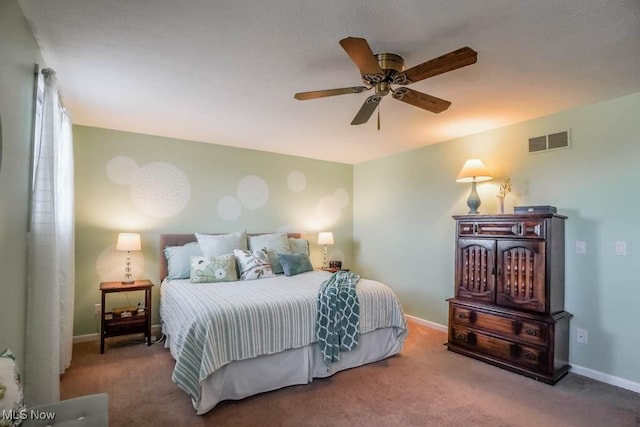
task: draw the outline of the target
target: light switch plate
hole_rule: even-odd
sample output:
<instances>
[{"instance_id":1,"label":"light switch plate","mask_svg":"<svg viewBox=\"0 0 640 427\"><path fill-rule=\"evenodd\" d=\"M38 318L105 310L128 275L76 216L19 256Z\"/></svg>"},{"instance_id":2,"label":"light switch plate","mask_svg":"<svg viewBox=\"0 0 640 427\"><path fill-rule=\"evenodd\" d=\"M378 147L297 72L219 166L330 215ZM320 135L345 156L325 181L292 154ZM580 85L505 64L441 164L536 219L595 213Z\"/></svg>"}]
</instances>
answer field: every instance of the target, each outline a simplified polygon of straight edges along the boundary
<instances>
[{"instance_id":1,"label":"light switch plate","mask_svg":"<svg viewBox=\"0 0 640 427\"><path fill-rule=\"evenodd\" d=\"M625 256L627 255L627 242L625 241L617 241L616 244L616 255Z\"/></svg>"},{"instance_id":2,"label":"light switch plate","mask_svg":"<svg viewBox=\"0 0 640 427\"><path fill-rule=\"evenodd\" d=\"M582 255L586 254L586 242L584 241L576 241L576 245L575 243L576 249L576 254L578 254Z\"/></svg>"}]
</instances>

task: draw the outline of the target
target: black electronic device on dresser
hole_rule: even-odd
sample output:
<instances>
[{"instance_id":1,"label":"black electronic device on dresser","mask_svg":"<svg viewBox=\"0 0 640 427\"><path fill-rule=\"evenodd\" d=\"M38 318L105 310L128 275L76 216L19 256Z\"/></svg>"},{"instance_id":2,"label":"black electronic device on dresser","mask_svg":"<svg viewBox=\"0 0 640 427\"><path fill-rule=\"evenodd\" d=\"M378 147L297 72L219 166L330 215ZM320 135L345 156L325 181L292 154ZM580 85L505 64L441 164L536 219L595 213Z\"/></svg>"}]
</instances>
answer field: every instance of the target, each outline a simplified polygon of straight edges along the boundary
<instances>
[{"instance_id":1,"label":"black electronic device on dresser","mask_svg":"<svg viewBox=\"0 0 640 427\"><path fill-rule=\"evenodd\" d=\"M567 217L553 213L535 213L507 215L456 215L455 297L448 300L449 304L448 349L536 379L553 385L568 372L569 332L570 313L564 311L564 224Z\"/></svg>"}]
</instances>

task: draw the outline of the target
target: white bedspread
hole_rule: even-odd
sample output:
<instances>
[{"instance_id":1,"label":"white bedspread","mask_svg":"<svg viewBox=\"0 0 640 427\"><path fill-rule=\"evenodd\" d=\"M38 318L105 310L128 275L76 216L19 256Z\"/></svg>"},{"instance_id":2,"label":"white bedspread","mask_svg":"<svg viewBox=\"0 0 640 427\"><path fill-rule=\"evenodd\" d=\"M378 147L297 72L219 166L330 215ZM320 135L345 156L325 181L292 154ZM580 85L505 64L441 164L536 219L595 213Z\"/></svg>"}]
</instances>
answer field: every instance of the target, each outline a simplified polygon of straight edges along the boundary
<instances>
[{"instance_id":1,"label":"white bedspread","mask_svg":"<svg viewBox=\"0 0 640 427\"><path fill-rule=\"evenodd\" d=\"M174 280L162 283L160 312L163 330L171 339L171 352L177 363L171 378L197 402L200 398L200 385L208 376L227 363L280 352L288 349L306 346L316 341L315 326L318 289L322 282L331 276L325 271L313 271L290 277L281 276L258 280L218 283L192 284L187 280ZM399 302L389 287L377 281L361 279L355 288L360 302L360 332L365 333L381 328L396 327L399 335L406 335L406 323Z\"/></svg>"}]
</instances>

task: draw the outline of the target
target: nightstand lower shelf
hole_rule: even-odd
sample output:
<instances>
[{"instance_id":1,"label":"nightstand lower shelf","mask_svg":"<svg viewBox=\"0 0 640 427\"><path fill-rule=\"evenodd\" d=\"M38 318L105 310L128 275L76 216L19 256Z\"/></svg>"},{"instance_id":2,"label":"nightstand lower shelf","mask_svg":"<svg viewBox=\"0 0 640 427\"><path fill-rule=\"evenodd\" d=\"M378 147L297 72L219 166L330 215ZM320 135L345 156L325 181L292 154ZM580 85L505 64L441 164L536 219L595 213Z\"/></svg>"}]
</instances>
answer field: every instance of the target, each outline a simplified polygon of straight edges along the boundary
<instances>
[{"instance_id":1,"label":"nightstand lower shelf","mask_svg":"<svg viewBox=\"0 0 640 427\"><path fill-rule=\"evenodd\" d=\"M130 317L117 317L110 313L105 313L104 328L104 334L105 338L136 333L146 333L147 316L146 312L133 315Z\"/></svg>"},{"instance_id":2,"label":"nightstand lower shelf","mask_svg":"<svg viewBox=\"0 0 640 427\"><path fill-rule=\"evenodd\" d=\"M151 324L152 282L148 280L138 280L131 284L124 284L120 282L105 282L101 283L100 288L102 296L101 311L100 352L103 355L105 348L105 339L111 337L140 333L144 333L147 341L147 345L151 345ZM144 311L134 313L130 316L117 316L112 312L105 312L106 294L111 293L128 292L131 291L144 291L145 295Z\"/></svg>"}]
</instances>

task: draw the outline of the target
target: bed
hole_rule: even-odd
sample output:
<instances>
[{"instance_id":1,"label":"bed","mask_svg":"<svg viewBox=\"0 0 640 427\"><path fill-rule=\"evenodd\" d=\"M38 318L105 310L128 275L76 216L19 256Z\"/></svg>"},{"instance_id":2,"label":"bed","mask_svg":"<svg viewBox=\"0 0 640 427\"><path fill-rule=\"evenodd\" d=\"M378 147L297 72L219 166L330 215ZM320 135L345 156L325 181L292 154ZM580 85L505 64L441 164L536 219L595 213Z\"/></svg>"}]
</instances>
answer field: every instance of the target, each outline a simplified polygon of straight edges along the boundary
<instances>
[{"instance_id":1,"label":"bed","mask_svg":"<svg viewBox=\"0 0 640 427\"><path fill-rule=\"evenodd\" d=\"M160 314L165 343L176 363L171 379L191 397L192 403L198 415L206 413L223 400L238 399L292 385L308 384L315 378L328 377L339 371L382 360L401 351L407 334L407 328L400 303L389 287L379 282L360 278L355 287L359 302L359 339L356 349L341 352L339 360L329 363L324 360L316 339L316 320L318 292L322 283L332 277L332 273L320 270L307 271L289 276L278 274L272 277L253 280L210 283L193 283L187 278L174 278L169 274L165 249L194 245L196 234L163 234L161 238L161 263ZM288 234L291 239L301 240L299 234Z\"/></svg>"}]
</instances>

